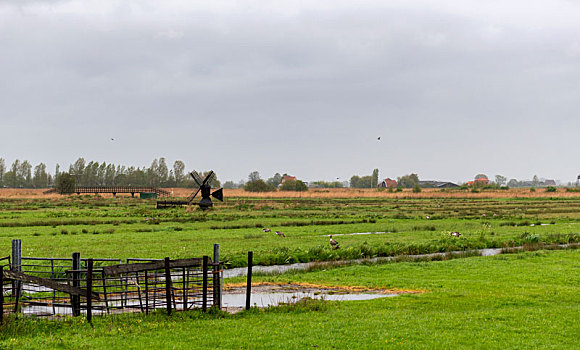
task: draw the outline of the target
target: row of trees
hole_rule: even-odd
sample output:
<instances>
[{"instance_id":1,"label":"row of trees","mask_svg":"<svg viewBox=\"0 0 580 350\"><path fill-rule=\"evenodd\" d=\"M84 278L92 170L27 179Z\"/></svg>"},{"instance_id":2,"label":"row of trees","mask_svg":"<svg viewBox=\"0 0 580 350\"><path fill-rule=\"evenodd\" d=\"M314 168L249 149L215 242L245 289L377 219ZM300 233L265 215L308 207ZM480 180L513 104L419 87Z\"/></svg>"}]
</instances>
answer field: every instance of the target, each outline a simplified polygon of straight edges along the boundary
<instances>
[{"instance_id":1,"label":"row of trees","mask_svg":"<svg viewBox=\"0 0 580 350\"><path fill-rule=\"evenodd\" d=\"M379 182L379 171L378 169L374 169L371 175L361 177L357 175L352 176L350 180L350 187L353 188L375 188L378 186Z\"/></svg>"},{"instance_id":2,"label":"row of trees","mask_svg":"<svg viewBox=\"0 0 580 350\"><path fill-rule=\"evenodd\" d=\"M34 167L27 161L15 160L8 171L6 167L5 160L0 157L0 187L29 188L45 188L54 186L61 174L68 173L74 177L77 186L144 186L167 187L193 187L197 185L186 172L186 166L184 162L177 159L169 169L165 157L153 160L149 167L139 167L110 164L91 161L87 163L84 158L77 159L74 163L69 165L68 171L62 171L60 165L56 165L54 175L49 173L45 164L41 163ZM216 175L212 183L212 187L219 187L220 183ZM203 176L208 174L204 171Z\"/></svg>"},{"instance_id":3,"label":"row of trees","mask_svg":"<svg viewBox=\"0 0 580 350\"><path fill-rule=\"evenodd\" d=\"M276 191L278 188L283 191L308 191L308 186L303 181L294 179L288 179L284 180L284 177L288 177L288 174L281 175L277 173L272 177L264 181L260 176L259 171L254 171L248 175L248 181L243 185L244 190L252 192L269 192ZM227 184L229 187L230 183L226 182L223 187Z\"/></svg>"}]
</instances>

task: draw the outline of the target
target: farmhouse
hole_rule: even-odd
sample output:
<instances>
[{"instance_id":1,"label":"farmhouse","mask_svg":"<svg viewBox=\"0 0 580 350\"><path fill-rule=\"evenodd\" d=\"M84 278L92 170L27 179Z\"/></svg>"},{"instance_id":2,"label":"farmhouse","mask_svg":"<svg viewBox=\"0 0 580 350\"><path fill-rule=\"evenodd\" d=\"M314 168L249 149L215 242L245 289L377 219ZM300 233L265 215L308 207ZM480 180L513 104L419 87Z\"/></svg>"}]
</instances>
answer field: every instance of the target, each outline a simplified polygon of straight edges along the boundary
<instances>
[{"instance_id":1,"label":"farmhouse","mask_svg":"<svg viewBox=\"0 0 580 350\"><path fill-rule=\"evenodd\" d=\"M480 178L476 178L475 180L467 182L468 186L477 186L488 185L489 183L489 179L481 177Z\"/></svg>"},{"instance_id":2,"label":"farmhouse","mask_svg":"<svg viewBox=\"0 0 580 350\"><path fill-rule=\"evenodd\" d=\"M389 178L387 178L380 183L378 185L379 188L390 188L388 187L396 188L397 186L397 181Z\"/></svg>"}]
</instances>

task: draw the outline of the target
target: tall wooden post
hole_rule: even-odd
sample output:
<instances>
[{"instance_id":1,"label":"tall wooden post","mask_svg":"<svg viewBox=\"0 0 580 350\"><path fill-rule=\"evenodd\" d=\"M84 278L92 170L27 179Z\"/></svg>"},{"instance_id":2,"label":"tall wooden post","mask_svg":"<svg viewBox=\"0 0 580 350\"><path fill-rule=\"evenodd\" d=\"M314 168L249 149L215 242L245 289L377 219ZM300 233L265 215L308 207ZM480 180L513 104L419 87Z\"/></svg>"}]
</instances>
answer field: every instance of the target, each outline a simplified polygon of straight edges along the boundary
<instances>
[{"instance_id":1,"label":"tall wooden post","mask_svg":"<svg viewBox=\"0 0 580 350\"><path fill-rule=\"evenodd\" d=\"M164 261L165 267L165 273L166 295L166 302L167 314L170 315L171 313L171 289L172 285L170 267L170 261L169 257L166 257Z\"/></svg>"},{"instance_id":2,"label":"tall wooden post","mask_svg":"<svg viewBox=\"0 0 580 350\"><path fill-rule=\"evenodd\" d=\"M22 265L22 243L20 239L12 239L12 253L11 270L15 272L21 272L22 268L21 263ZM12 295L15 296L15 305L14 312L18 312L19 301L21 293L22 287L22 281L12 281Z\"/></svg>"},{"instance_id":3,"label":"tall wooden post","mask_svg":"<svg viewBox=\"0 0 580 350\"><path fill-rule=\"evenodd\" d=\"M87 320L90 324L92 321L92 297L93 275L93 260L94 259L90 258L87 263L87 272L86 279L87 277L86 283L87 293L86 297L87 307Z\"/></svg>"},{"instance_id":4,"label":"tall wooden post","mask_svg":"<svg viewBox=\"0 0 580 350\"><path fill-rule=\"evenodd\" d=\"M251 300L251 283L252 275L253 255L253 251L249 251L248 254L248 261L247 282L246 303L246 310L250 310Z\"/></svg>"},{"instance_id":5,"label":"tall wooden post","mask_svg":"<svg viewBox=\"0 0 580 350\"><path fill-rule=\"evenodd\" d=\"M208 273L208 269L209 257L207 256L203 256L202 265L202 274L203 278L202 283L202 311L206 313L207 307L207 291Z\"/></svg>"},{"instance_id":6,"label":"tall wooden post","mask_svg":"<svg viewBox=\"0 0 580 350\"><path fill-rule=\"evenodd\" d=\"M4 282L3 270L1 266L0 267L0 326L3 322L4 306L4 290L3 286Z\"/></svg>"},{"instance_id":7,"label":"tall wooden post","mask_svg":"<svg viewBox=\"0 0 580 350\"><path fill-rule=\"evenodd\" d=\"M221 310L222 289L221 276L222 274L218 271L220 270L219 261L219 244L214 244L214 255L213 260L214 264L213 273L213 297L214 299L213 304Z\"/></svg>"},{"instance_id":8,"label":"tall wooden post","mask_svg":"<svg viewBox=\"0 0 580 350\"><path fill-rule=\"evenodd\" d=\"M72 253L72 286L79 288L80 286L80 269L81 261L79 252ZM74 317L80 316L81 312L80 311L80 295L71 295L71 300L72 312Z\"/></svg>"}]
</instances>

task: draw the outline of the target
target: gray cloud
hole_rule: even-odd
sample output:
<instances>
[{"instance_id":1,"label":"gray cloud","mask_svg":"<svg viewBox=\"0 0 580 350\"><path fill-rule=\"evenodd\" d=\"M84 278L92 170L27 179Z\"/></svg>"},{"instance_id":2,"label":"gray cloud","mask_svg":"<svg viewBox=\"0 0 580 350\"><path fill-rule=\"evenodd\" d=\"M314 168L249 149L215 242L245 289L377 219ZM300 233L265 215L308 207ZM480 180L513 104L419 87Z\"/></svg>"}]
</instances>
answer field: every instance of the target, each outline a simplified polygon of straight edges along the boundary
<instances>
[{"instance_id":1,"label":"gray cloud","mask_svg":"<svg viewBox=\"0 0 580 350\"><path fill-rule=\"evenodd\" d=\"M305 6L295 2L163 2L118 3L105 1L0 1L0 76L1 122L0 157L68 164L78 157L146 166L154 158L183 159L190 168L215 168L223 179L240 179L256 168L267 177L277 171L288 171L307 179L331 179L370 172L378 166L384 176L397 176L412 171L424 178L467 180L480 171L528 179L535 174L570 181L576 174L574 142L580 126L578 117L580 41L577 4L569 2L440 2L436 8L431 2L394 2L384 3L319 2ZM112 135L119 141L113 144L107 142Z\"/></svg>"}]
</instances>

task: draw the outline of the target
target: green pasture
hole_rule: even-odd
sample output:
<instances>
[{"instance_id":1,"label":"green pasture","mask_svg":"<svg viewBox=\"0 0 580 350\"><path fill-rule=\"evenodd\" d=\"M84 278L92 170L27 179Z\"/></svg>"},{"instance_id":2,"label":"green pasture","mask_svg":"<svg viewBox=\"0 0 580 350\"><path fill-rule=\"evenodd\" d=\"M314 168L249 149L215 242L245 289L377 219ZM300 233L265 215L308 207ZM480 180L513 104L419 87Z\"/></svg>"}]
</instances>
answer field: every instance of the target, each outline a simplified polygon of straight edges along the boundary
<instances>
[{"instance_id":1,"label":"green pasture","mask_svg":"<svg viewBox=\"0 0 580 350\"><path fill-rule=\"evenodd\" d=\"M541 199L383 199L379 198L323 199L266 199L230 198L205 213L196 208L190 211L183 208L164 210L155 210L155 202L124 197L107 199L89 196L73 196L60 199L0 199L0 256L10 255L10 241L15 238L22 238L24 255L40 257L69 257L78 250L83 257L106 258L181 258L211 255L213 244L219 242L222 257L230 267L245 266L247 250L253 250L256 264L279 264L299 262L336 260L404 254L413 254L520 245L528 243L563 243L580 241L580 199L555 198ZM330 234L340 243L341 249L333 251L327 241ZM360 232L386 232L381 234L359 235L347 235ZM277 230L283 231L288 238L280 238L273 233ZM463 235L458 238L448 235L456 230ZM265 233L261 228L271 228L273 232Z\"/></svg>"},{"instance_id":2,"label":"green pasture","mask_svg":"<svg viewBox=\"0 0 580 350\"><path fill-rule=\"evenodd\" d=\"M540 251L490 257L475 257L445 261L375 265L361 265L275 276L256 277L256 281L285 283L304 282L329 285L410 290L420 290L424 293L365 301L347 302L302 302L286 306L235 314L190 312L178 313L168 317L161 312L154 315L122 315L95 318L92 327L83 319L50 320L22 318L5 324L0 331L0 348L29 349L141 349L145 348L166 349L222 348L237 349L400 349L578 349L580 345L580 250Z\"/></svg>"}]
</instances>

